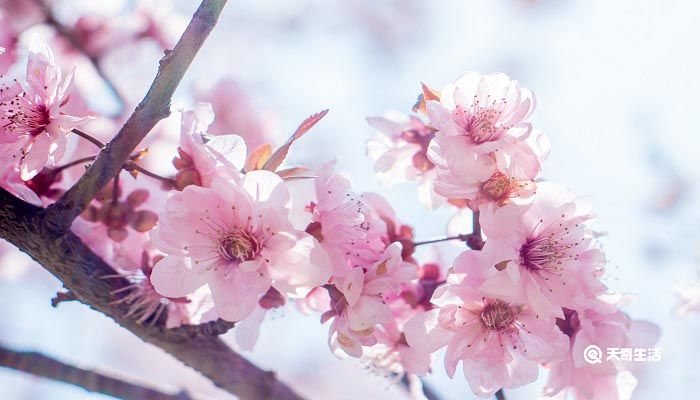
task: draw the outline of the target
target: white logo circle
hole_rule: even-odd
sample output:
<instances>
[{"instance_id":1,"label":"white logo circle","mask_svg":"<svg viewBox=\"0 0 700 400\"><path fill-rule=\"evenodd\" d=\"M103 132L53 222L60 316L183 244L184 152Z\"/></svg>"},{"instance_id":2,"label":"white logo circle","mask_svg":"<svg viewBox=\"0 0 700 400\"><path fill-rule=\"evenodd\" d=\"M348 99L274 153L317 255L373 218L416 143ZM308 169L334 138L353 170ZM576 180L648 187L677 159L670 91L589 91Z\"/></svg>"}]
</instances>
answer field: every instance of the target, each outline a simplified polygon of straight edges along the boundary
<instances>
[{"instance_id":1,"label":"white logo circle","mask_svg":"<svg viewBox=\"0 0 700 400\"><path fill-rule=\"evenodd\" d=\"M599 346L593 345L588 345L584 350L584 360L590 364L602 363L602 351Z\"/></svg>"}]
</instances>

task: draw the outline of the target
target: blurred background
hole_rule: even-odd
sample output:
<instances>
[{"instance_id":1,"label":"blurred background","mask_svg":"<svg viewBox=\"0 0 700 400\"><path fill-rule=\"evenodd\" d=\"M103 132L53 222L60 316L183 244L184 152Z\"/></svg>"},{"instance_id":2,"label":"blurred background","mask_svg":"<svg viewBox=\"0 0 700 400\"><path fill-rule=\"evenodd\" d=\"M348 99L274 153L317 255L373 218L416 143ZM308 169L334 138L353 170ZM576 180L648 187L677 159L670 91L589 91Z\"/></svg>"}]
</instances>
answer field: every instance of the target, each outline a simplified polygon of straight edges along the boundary
<instances>
[{"instance_id":1,"label":"blurred background","mask_svg":"<svg viewBox=\"0 0 700 400\"><path fill-rule=\"evenodd\" d=\"M393 109L408 113L423 82L439 89L466 71L504 72L535 92L538 105L531 122L549 135L553 149L542 176L595 199L599 229L609 262L605 283L612 289L635 297L625 310L635 318L652 321L662 327L662 361L645 364L634 372L639 381L633 399L686 398L697 392L700 316L692 313L680 319L673 310L681 301L673 289L698 287L700 220L698 181L700 54L696 51L700 10L694 3L653 0L583 1L561 0L424 1L414 0L231 0L177 93L173 109L188 107L196 100L220 99L230 111L217 113L217 121L230 118L220 129L237 127L239 133L280 143L307 115L328 107L330 114L294 147L290 162L314 166L338 158L338 169L351 175L356 192L375 191L387 196L401 220L414 226L418 240L444 235L451 209L426 210L418 201L413 184L383 187L374 182L372 161L365 156L365 141L375 135L364 119ZM61 283L4 242L0 254L0 341L12 347L37 350L71 363L111 370L172 390L183 388L202 399L233 399L155 347L145 344L102 315L71 301L52 309L50 302ZM159 32L113 46L114 38L97 38L93 51L101 56L100 72L114 82L115 91L105 86L93 66L83 56L55 52L61 64L76 67L77 86L89 108L105 115L119 112L119 96L131 105L140 100L154 76L163 48L176 41L199 2L191 1L64 0L52 3L56 20L72 27L83 17L83 29L90 29L90 20L108 22L127 32L146 18ZM271 369L302 394L315 399L403 399L406 395L399 387L371 370L363 361L336 359L327 347L328 324L319 325L317 316L303 316L290 304L264 321L258 345L248 357L262 368ZM77 388L0 368L0 399L102 399ZM474 398L460 373L453 381L446 377L439 354L428 381L445 400ZM506 393L508 399L537 399L547 375L543 369L538 382ZM177 141L178 115L160 124L155 134L166 143ZM0 2L3 16L30 15L38 11L12 0ZM54 35L51 26L39 23L20 35L20 50L34 32L51 39ZM443 251L447 260L459 250L445 244ZM160 166L167 171L172 153L167 153ZM21 71L25 56L18 54L18 64ZM101 40L111 44L105 51Z\"/></svg>"}]
</instances>

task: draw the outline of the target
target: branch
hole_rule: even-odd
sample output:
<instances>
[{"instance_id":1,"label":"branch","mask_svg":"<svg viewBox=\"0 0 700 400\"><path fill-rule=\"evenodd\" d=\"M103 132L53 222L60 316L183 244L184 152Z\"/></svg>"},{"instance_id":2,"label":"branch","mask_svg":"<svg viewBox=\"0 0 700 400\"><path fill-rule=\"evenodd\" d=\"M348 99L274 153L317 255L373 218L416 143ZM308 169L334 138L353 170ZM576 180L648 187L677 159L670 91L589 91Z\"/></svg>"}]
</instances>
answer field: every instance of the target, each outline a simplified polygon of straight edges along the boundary
<instances>
[{"instance_id":1,"label":"branch","mask_svg":"<svg viewBox=\"0 0 700 400\"><path fill-rule=\"evenodd\" d=\"M169 116L171 98L195 56L214 27L227 0L203 0L174 49L166 52L160 63L158 72L146 95L114 138L108 143L78 182L66 192L62 198L48 208L48 217L50 222L63 229L68 228L72 222L86 207L95 196L119 171L137 146L160 120Z\"/></svg>"},{"instance_id":2,"label":"branch","mask_svg":"<svg viewBox=\"0 0 700 400\"><path fill-rule=\"evenodd\" d=\"M167 394L154 389L135 384L121 378L112 377L96 371L76 367L39 353L13 350L0 345L0 366L29 373L38 376L78 386L83 388L90 392L99 393L122 399L175 400L193 400L185 391L176 394Z\"/></svg>"},{"instance_id":3,"label":"branch","mask_svg":"<svg viewBox=\"0 0 700 400\"><path fill-rule=\"evenodd\" d=\"M218 386L244 400L272 399L279 400L301 400L302 398L277 379L274 373L261 370L228 347L221 339L194 332L188 328L166 330L162 324L140 324L127 316L129 310L127 304L114 302L113 291L127 286L129 282L124 278L100 279L118 274L110 266L94 253L72 232L60 229L47 222L44 210L19 200L0 187L0 237L4 238L30 256L61 281L77 300L110 317L120 325L145 341L159 347L205 376Z\"/></svg>"},{"instance_id":4,"label":"branch","mask_svg":"<svg viewBox=\"0 0 700 400\"><path fill-rule=\"evenodd\" d=\"M479 219L480 215L479 211L472 211L472 232L467 238L466 242L468 247L474 250L481 250L484 245L484 241L481 232L480 220Z\"/></svg>"},{"instance_id":5,"label":"branch","mask_svg":"<svg viewBox=\"0 0 700 400\"><path fill-rule=\"evenodd\" d=\"M423 394L427 400L440 400L440 397L434 390L425 380L421 379L421 382ZM411 389L410 384L411 386L407 373L401 379L399 383L403 388L411 394ZM417 377L414 378L418 379Z\"/></svg>"}]
</instances>

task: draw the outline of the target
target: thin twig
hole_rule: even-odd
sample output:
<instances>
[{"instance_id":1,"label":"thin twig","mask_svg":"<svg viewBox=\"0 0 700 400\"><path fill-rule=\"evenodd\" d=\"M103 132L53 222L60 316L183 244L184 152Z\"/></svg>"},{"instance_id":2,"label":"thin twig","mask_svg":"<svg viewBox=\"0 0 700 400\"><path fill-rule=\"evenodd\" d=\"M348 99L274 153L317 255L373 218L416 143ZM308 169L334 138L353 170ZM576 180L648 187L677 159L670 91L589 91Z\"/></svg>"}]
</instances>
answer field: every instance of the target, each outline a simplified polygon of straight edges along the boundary
<instances>
[{"instance_id":1,"label":"thin twig","mask_svg":"<svg viewBox=\"0 0 700 400\"><path fill-rule=\"evenodd\" d=\"M427 400L440 400L440 397L429 384L424 381L426 380L421 379L422 388L423 394ZM410 384L409 380L408 375L404 375L400 381L400 385L406 390L410 392Z\"/></svg>"},{"instance_id":2,"label":"thin twig","mask_svg":"<svg viewBox=\"0 0 700 400\"><path fill-rule=\"evenodd\" d=\"M77 165L84 164L89 162L94 161L97 156L96 155L94 156L84 157L65 164L61 166L56 167L53 172L59 172Z\"/></svg>"},{"instance_id":3,"label":"thin twig","mask_svg":"<svg viewBox=\"0 0 700 400\"><path fill-rule=\"evenodd\" d=\"M72 132L94 144L101 150L105 147L104 143L103 143L89 134L77 128L72 128Z\"/></svg>"},{"instance_id":4,"label":"thin twig","mask_svg":"<svg viewBox=\"0 0 700 400\"><path fill-rule=\"evenodd\" d=\"M447 241L456 240L465 241L469 238L469 234L461 234L454 236L450 236L438 238L423 241L413 242L414 246L418 246L422 245L442 242Z\"/></svg>"},{"instance_id":5,"label":"thin twig","mask_svg":"<svg viewBox=\"0 0 700 400\"><path fill-rule=\"evenodd\" d=\"M136 171L145 175L163 182L173 187L177 186L176 185L176 181L173 179L161 176L148 170L144 168L138 164L132 161L128 161L124 166L124 170L131 172Z\"/></svg>"},{"instance_id":6,"label":"thin twig","mask_svg":"<svg viewBox=\"0 0 700 400\"><path fill-rule=\"evenodd\" d=\"M496 400L505 400L505 395L502 389L499 389L499 390L495 392L495 396Z\"/></svg>"},{"instance_id":7,"label":"thin twig","mask_svg":"<svg viewBox=\"0 0 700 400\"><path fill-rule=\"evenodd\" d=\"M75 185L68 190L59 200L47 209L49 220L59 228L67 229L72 222L86 207L95 196L119 171L137 146L159 121L169 115L171 98L195 56L214 27L227 0L204 0L193 17L174 49L166 52L160 63L157 75L144 98L117 134L105 147L91 166Z\"/></svg>"},{"instance_id":8,"label":"thin twig","mask_svg":"<svg viewBox=\"0 0 700 400\"><path fill-rule=\"evenodd\" d=\"M73 293L69 291L65 292L57 292L55 296L51 299L51 303L52 307L57 308L60 303L69 301L73 301L77 300L77 299Z\"/></svg>"},{"instance_id":9,"label":"thin twig","mask_svg":"<svg viewBox=\"0 0 700 400\"><path fill-rule=\"evenodd\" d=\"M29 373L38 376L81 387L90 392L99 393L122 399L175 400L190 400L192 399L185 391L175 394L169 394L131 382L123 378L109 376L104 373L74 366L36 352L20 351L10 349L0 344L0 366Z\"/></svg>"},{"instance_id":10,"label":"thin twig","mask_svg":"<svg viewBox=\"0 0 700 400\"><path fill-rule=\"evenodd\" d=\"M468 247L474 250L480 250L484 247L484 242L483 238L481 234L480 215L479 211L472 211L472 233L468 235L466 242Z\"/></svg>"}]
</instances>

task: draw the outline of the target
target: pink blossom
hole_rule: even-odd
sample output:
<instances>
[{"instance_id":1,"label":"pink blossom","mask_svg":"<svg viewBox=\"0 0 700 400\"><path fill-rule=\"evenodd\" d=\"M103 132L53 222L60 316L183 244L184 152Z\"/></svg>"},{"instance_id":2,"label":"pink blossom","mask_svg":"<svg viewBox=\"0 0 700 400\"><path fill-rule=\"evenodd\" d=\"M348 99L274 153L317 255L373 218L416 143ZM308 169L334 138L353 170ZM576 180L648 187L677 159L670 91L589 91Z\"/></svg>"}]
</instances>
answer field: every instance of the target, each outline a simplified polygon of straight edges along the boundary
<instances>
[{"instance_id":1,"label":"pink blossom","mask_svg":"<svg viewBox=\"0 0 700 400\"><path fill-rule=\"evenodd\" d=\"M256 109L248 93L235 81L231 79L223 79L210 88L204 88L200 86L195 87L195 98L199 101L211 103L217 116L210 128L211 134L216 135L227 133L233 133L241 136L249 148L256 148L264 143L266 138L276 129L269 122L272 118Z\"/></svg>"},{"instance_id":2,"label":"pink blossom","mask_svg":"<svg viewBox=\"0 0 700 400\"><path fill-rule=\"evenodd\" d=\"M595 309L590 309L580 312L566 309L565 319L560 319L557 323L562 331L571 338L571 348L564 359L549 364L550 371L549 379L544 391L545 395L552 396L565 389L576 399L611 400L628 400L636 383L634 379L621 380L620 375L627 371L628 363L614 360L607 360L607 356L603 353L602 362L592 364L584 361L584 350L590 345L595 345L602 349L615 348L642 348L646 351L657 342L660 332L657 326L648 322L633 320L620 310L601 312Z\"/></svg>"},{"instance_id":3,"label":"pink blossom","mask_svg":"<svg viewBox=\"0 0 700 400\"><path fill-rule=\"evenodd\" d=\"M375 336L377 340L377 344L367 349L364 356L371 364L373 368L384 375L400 378L407 374L424 375L429 372L431 359L430 354L422 353L409 346L403 333L403 325L413 317L423 311L420 304L416 307L405 300L405 291L400 294L391 296L386 301L392 311L392 321L377 326L375 330Z\"/></svg>"},{"instance_id":4,"label":"pink blossom","mask_svg":"<svg viewBox=\"0 0 700 400\"><path fill-rule=\"evenodd\" d=\"M39 206L44 205L38 195L24 183L20 178L19 168L18 165L11 165L6 167L0 176L0 186L17 197L27 202Z\"/></svg>"},{"instance_id":5,"label":"pink blossom","mask_svg":"<svg viewBox=\"0 0 700 400\"><path fill-rule=\"evenodd\" d=\"M458 136L463 140L455 142L462 149L472 147L478 154L487 154L497 150L501 151L512 150L507 147L519 142L530 134L531 126L526 120L534 109L535 104L534 95L528 90L520 87L517 81L512 81L505 74L499 73L483 76L474 72L467 72L461 76L452 84L447 85L440 93L440 101L428 101L427 105L430 122L439 132L439 136Z\"/></svg>"},{"instance_id":6,"label":"pink blossom","mask_svg":"<svg viewBox=\"0 0 700 400\"><path fill-rule=\"evenodd\" d=\"M435 130L427 125L416 116L407 116L397 112L393 112L381 117L371 117L367 118L370 125L378 131L379 135L367 142L367 153L375 162L374 169L376 178L383 184L393 184L412 181L419 183L418 193L420 201L429 208L438 208L442 203L442 198L435 193L433 186L437 174L437 170L427 155L428 147L435 134Z\"/></svg>"},{"instance_id":7,"label":"pink blossom","mask_svg":"<svg viewBox=\"0 0 700 400\"><path fill-rule=\"evenodd\" d=\"M251 314L236 324L235 335L236 341L243 350L252 351L258 339L260 327L268 311L283 307L286 302L285 296L272 286L258 301L257 305Z\"/></svg>"},{"instance_id":8,"label":"pink blossom","mask_svg":"<svg viewBox=\"0 0 700 400\"><path fill-rule=\"evenodd\" d=\"M311 205L312 217L312 223L307 227L307 231L316 237L331 257L334 268L334 276L344 276L352 266L370 264L378 259L385 247L382 237L386 231L386 225L382 220L373 215L371 208L367 205L363 197L353 193L350 189L350 182L345 178L333 172L335 162L331 162L322 167L316 179L315 186L317 201Z\"/></svg>"},{"instance_id":9,"label":"pink blossom","mask_svg":"<svg viewBox=\"0 0 700 400\"><path fill-rule=\"evenodd\" d=\"M542 162L546 159L549 149L548 141L542 133L533 129L526 120L534 108L535 101L531 92L523 88L503 74L482 75L470 72L463 75L454 83L446 86L441 92L439 101L432 100L427 102L427 110L431 125L438 130L428 149L428 158L439 168L434 190L439 194L452 199L467 199L473 202L470 206L476 209L481 202L490 201L502 204L511 198L529 195L532 191L529 187L540 172Z\"/></svg>"},{"instance_id":10,"label":"pink blossom","mask_svg":"<svg viewBox=\"0 0 700 400\"><path fill-rule=\"evenodd\" d=\"M673 287L673 291L679 298L679 302L673 311L676 315L681 317L693 312L700 312L700 282L696 282L689 284L677 285Z\"/></svg>"},{"instance_id":11,"label":"pink blossom","mask_svg":"<svg viewBox=\"0 0 700 400\"><path fill-rule=\"evenodd\" d=\"M0 75L5 74L15 61L16 57L14 49L17 42L17 36L13 31L8 21L8 17L0 11Z\"/></svg>"},{"instance_id":12,"label":"pink blossom","mask_svg":"<svg viewBox=\"0 0 700 400\"><path fill-rule=\"evenodd\" d=\"M393 322L391 309L386 303L386 299L400 292L402 283L407 283L417 277L416 265L403 262L401 255L401 244L393 243L385 251L382 257L376 262L366 267L355 267L350 270L345 277L336 281L335 288L330 289L332 309L323 315L322 320L335 317L330 330L330 340L331 349L337 354L338 349L354 357L362 356L362 346L371 346L377 343L375 335L375 326L379 324L387 324Z\"/></svg>"},{"instance_id":13,"label":"pink blossom","mask_svg":"<svg viewBox=\"0 0 700 400\"><path fill-rule=\"evenodd\" d=\"M586 307L589 301L605 291L605 287L598 279L605 260L602 251L595 243L592 231L587 222L593 218L587 199L574 197L571 193L553 184L545 182L538 185L538 191L531 205L527 206L507 205L500 208L490 204L481 207L481 226L487 238L485 246L481 252L469 252L455 263L455 270L472 268L469 264L480 264L491 276L484 286L496 291L505 279L510 281L520 289L535 312L542 318L562 317L561 307L576 309Z\"/></svg>"},{"instance_id":14,"label":"pink blossom","mask_svg":"<svg viewBox=\"0 0 700 400\"><path fill-rule=\"evenodd\" d=\"M272 286L281 293L302 298L314 287L325 284L330 276L330 266L327 256L312 236L294 229L288 219L290 196L285 183L276 174L266 171L251 171L239 183L215 177L210 188L190 186L170 197L157 227L151 236L158 249L166 254L165 258L155 265L150 281L161 295L169 297L183 297L206 284L211 291L216 311L221 318L231 321L241 320L253 311L260 297Z\"/></svg>"},{"instance_id":15,"label":"pink blossom","mask_svg":"<svg viewBox=\"0 0 700 400\"><path fill-rule=\"evenodd\" d=\"M180 144L178 151L178 156L173 162L178 171L175 179L178 189L182 189L190 184L209 187L214 176L220 176L232 179L238 179L246 159L246 146L242 138L236 135L224 135L213 137L206 137L207 128L215 118L210 104L198 103L194 108L183 111Z\"/></svg>"},{"instance_id":16,"label":"pink blossom","mask_svg":"<svg viewBox=\"0 0 700 400\"><path fill-rule=\"evenodd\" d=\"M501 388L514 388L536 381L538 374L538 363L555 360L562 357L568 346L568 340L551 320L540 318L528 305L526 299L518 296L514 286L507 288L507 295L495 296L478 288L484 277L479 271L472 275L452 275L448 280L448 285L438 288L432 300L438 308L420 314L406 323L404 327L407 343L417 351L430 354L446 346L445 367L449 376L453 377L459 362L462 361L464 374L473 392L478 395L488 397Z\"/></svg>"},{"instance_id":17,"label":"pink blossom","mask_svg":"<svg viewBox=\"0 0 700 400\"><path fill-rule=\"evenodd\" d=\"M363 193L362 195L364 202L369 208L369 218L375 220L379 220L383 221L386 227L386 231L382 236L382 240L386 246L398 241L402 246L402 256L405 261L415 263L413 256L415 250L414 239L414 231L412 227L403 223L399 220L389 202L383 197L375 193Z\"/></svg>"},{"instance_id":18,"label":"pink blossom","mask_svg":"<svg viewBox=\"0 0 700 400\"><path fill-rule=\"evenodd\" d=\"M53 55L46 42L37 38L31 43L25 82L14 82L3 84L0 99L0 120L2 120L0 131L0 154L3 160L11 161L19 158L21 179L28 180L48 165L53 165L62 158L66 149L67 135L73 128L86 121L87 117L78 117L65 114L61 110L69 100L69 90L72 82L73 74L64 77L54 60Z\"/></svg>"}]
</instances>

